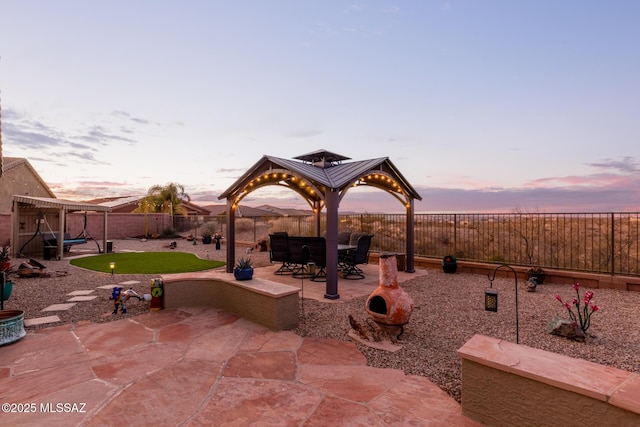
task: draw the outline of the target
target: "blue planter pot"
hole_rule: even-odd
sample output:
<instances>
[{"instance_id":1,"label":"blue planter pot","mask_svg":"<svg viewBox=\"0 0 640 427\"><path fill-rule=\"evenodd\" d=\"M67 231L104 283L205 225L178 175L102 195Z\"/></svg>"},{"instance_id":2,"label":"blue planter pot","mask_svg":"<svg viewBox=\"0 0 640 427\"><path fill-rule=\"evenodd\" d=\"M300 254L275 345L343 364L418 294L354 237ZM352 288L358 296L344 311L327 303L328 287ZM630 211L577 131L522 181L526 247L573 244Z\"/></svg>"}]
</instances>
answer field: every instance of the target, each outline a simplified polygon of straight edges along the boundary
<instances>
[{"instance_id":1,"label":"blue planter pot","mask_svg":"<svg viewBox=\"0 0 640 427\"><path fill-rule=\"evenodd\" d=\"M2 295L1 294L2 301L4 301L8 300L12 292L13 287L13 283L10 281L6 281L4 287L4 291ZM0 284L1 286L1 281Z\"/></svg>"},{"instance_id":2,"label":"blue planter pot","mask_svg":"<svg viewBox=\"0 0 640 427\"><path fill-rule=\"evenodd\" d=\"M253 268L249 269L244 269L234 268L234 276L236 280L248 280L252 279L253 273Z\"/></svg>"}]
</instances>

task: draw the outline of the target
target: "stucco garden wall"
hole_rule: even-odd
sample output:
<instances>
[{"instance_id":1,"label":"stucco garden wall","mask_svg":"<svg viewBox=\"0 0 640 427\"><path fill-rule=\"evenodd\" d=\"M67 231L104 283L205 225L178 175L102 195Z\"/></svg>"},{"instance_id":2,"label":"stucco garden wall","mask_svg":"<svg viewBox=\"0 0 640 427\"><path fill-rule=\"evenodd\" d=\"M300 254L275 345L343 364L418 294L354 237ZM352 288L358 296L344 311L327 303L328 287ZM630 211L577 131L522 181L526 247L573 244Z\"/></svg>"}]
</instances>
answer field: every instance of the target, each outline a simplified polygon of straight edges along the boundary
<instances>
[{"instance_id":1,"label":"stucco garden wall","mask_svg":"<svg viewBox=\"0 0 640 427\"><path fill-rule=\"evenodd\" d=\"M481 335L476 335L457 351L462 361L462 414L489 426L582 426L587 425L640 426L640 375L622 370Z\"/></svg>"}]
</instances>

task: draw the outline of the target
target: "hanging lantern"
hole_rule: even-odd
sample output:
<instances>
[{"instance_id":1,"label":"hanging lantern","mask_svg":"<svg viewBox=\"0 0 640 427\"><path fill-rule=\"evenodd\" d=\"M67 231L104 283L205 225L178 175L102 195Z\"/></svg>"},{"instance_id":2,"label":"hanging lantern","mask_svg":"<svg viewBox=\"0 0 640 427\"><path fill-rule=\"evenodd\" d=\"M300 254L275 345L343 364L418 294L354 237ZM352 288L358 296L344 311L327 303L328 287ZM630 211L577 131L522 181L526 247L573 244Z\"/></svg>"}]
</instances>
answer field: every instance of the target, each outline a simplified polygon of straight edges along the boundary
<instances>
[{"instance_id":1,"label":"hanging lantern","mask_svg":"<svg viewBox=\"0 0 640 427\"><path fill-rule=\"evenodd\" d=\"M497 290L489 288L491 289L485 289L485 310L488 311L497 312L498 304L498 294Z\"/></svg>"}]
</instances>

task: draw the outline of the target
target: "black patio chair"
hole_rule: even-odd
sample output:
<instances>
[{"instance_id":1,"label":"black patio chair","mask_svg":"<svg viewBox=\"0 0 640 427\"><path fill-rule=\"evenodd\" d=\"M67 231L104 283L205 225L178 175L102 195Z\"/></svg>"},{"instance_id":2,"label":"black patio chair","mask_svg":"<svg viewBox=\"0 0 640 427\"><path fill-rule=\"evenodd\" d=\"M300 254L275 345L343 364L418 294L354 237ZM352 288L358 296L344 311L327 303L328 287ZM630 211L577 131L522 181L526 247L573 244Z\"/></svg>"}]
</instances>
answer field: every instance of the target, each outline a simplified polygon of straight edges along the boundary
<instances>
[{"instance_id":1,"label":"black patio chair","mask_svg":"<svg viewBox=\"0 0 640 427\"><path fill-rule=\"evenodd\" d=\"M357 244L357 248L354 250L348 250L341 260L342 268L342 277L351 280L363 279L365 277L362 270L357 266L368 263L369 252L371 241L373 235L364 235L359 237Z\"/></svg>"},{"instance_id":2,"label":"black patio chair","mask_svg":"<svg viewBox=\"0 0 640 427\"><path fill-rule=\"evenodd\" d=\"M343 231L338 233L338 244L342 244L346 245L349 244L350 240L350 237L352 233L349 231Z\"/></svg>"},{"instance_id":3,"label":"black patio chair","mask_svg":"<svg viewBox=\"0 0 640 427\"><path fill-rule=\"evenodd\" d=\"M292 274L294 271L294 267L290 260L288 236L287 232L277 232L279 233L270 234L270 262L280 262L283 264L273 273L277 275L283 275Z\"/></svg>"},{"instance_id":4,"label":"black patio chair","mask_svg":"<svg viewBox=\"0 0 640 427\"><path fill-rule=\"evenodd\" d=\"M313 277L308 268L308 263L310 259L310 249L307 244L307 237L295 236L288 236L289 258L289 262L291 263L293 271L292 276L298 278L309 278Z\"/></svg>"},{"instance_id":5,"label":"black patio chair","mask_svg":"<svg viewBox=\"0 0 640 427\"><path fill-rule=\"evenodd\" d=\"M313 281L326 281L326 240L322 237L307 237L305 240L305 244L309 250L309 261L314 263L315 267L315 271L311 279Z\"/></svg>"}]
</instances>

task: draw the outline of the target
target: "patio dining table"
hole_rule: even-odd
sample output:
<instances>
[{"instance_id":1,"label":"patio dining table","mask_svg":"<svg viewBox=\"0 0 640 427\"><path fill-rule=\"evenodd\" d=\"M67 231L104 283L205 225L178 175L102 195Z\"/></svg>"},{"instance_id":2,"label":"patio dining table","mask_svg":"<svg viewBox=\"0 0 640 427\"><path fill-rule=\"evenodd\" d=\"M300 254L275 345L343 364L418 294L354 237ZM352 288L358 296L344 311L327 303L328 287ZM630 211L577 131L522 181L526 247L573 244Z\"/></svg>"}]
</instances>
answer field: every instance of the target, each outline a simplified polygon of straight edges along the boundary
<instances>
[{"instance_id":1,"label":"patio dining table","mask_svg":"<svg viewBox=\"0 0 640 427\"><path fill-rule=\"evenodd\" d=\"M357 245L342 244L338 244L337 247L338 252L345 252L351 249L353 250L357 249Z\"/></svg>"}]
</instances>

